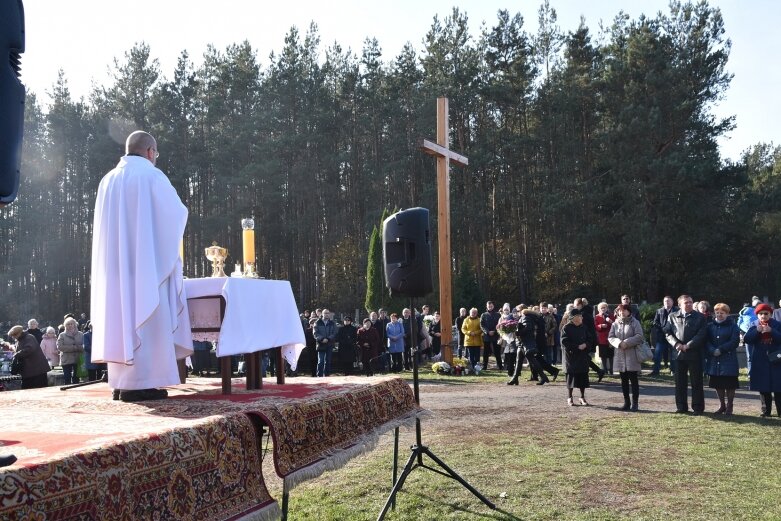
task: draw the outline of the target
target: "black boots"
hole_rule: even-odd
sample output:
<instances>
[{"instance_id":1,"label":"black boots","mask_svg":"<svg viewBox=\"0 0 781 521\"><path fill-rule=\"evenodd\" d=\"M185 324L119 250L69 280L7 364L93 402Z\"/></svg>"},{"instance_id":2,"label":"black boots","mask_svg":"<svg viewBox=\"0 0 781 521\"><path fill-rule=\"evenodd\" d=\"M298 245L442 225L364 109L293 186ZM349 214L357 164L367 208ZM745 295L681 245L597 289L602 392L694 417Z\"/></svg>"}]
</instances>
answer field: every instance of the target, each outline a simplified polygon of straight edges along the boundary
<instances>
[{"instance_id":1,"label":"black boots","mask_svg":"<svg viewBox=\"0 0 781 521\"><path fill-rule=\"evenodd\" d=\"M714 414L722 414L726 412L725 394L725 390L723 389L717 389L717 392L720 403L720 407L715 411L714 410Z\"/></svg>"},{"instance_id":2,"label":"black boots","mask_svg":"<svg viewBox=\"0 0 781 521\"><path fill-rule=\"evenodd\" d=\"M508 385L519 385L518 377L517 376L513 376L513 377L505 383Z\"/></svg>"},{"instance_id":3,"label":"black boots","mask_svg":"<svg viewBox=\"0 0 781 521\"><path fill-rule=\"evenodd\" d=\"M733 413L733 405L735 393L735 389L727 389L726 392L727 398L727 402L725 410L725 415L730 417Z\"/></svg>"},{"instance_id":4,"label":"black boots","mask_svg":"<svg viewBox=\"0 0 781 521\"><path fill-rule=\"evenodd\" d=\"M112 394L112 398L115 400L119 400L125 402L135 402L151 400L157 400L166 398L169 395L165 389L153 389L131 390L119 390L115 389Z\"/></svg>"}]
</instances>

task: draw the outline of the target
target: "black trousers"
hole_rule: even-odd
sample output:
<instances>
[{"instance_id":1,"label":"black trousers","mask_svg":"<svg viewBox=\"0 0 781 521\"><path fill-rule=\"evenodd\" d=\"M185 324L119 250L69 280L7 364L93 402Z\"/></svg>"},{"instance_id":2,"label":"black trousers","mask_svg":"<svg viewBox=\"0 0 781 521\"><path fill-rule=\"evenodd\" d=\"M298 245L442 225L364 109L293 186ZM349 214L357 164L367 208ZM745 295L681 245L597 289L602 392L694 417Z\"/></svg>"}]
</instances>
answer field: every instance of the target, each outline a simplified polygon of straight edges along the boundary
<instances>
[{"instance_id":1,"label":"black trousers","mask_svg":"<svg viewBox=\"0 0 781 521\"><path fill-rule=\"evenodd\" d=\"M620 373L622 390L625 402L630 404L630 383L631 385L631 390L632 400L635 404L638 402L639 394L639 390L638 371L626 371Z\"/></svg>"},{"instance_id":2,"label":"black trousers","mask_svg":"<svg viewBox=\"0 0 781 521\"><path fill-rule=\"evenodd\" d=\"M487 369L490 354L493 353L497 363L499 370L503 370L503 364L501 356L501 351L498 343L499 337L496 335L488 337L489 341L485 341L485 336L483 344L484 345L483 362L484 369Z\"/></svg>"},{"instance_id":3,"label":"black trousers","mask_svg":"<svg viewBox=\"0 0 781 521\"><path fill-rule=\"evenodd\" d=\"M48 385L48 378L47 373L43 373L38 375L30 377L22 378L21 389L29 389L47 387Z\"/></svg>"},{"instance_id":4,"label":"black trousers","mask_svg":"<svg viewBox=\"0 0 781 521\"><path fill-rule=\"evenodd\" d=\"M762 392L760 394L761 406L761 410L762 414L768 415L772 415L772 409L773 401L775 401L777 414L781 417L781 392L774 392L776 393L768 392L766 393Z\"/></svg>"},{"instance_id":5,"label":"black trousers","mask_svg":"<svg viewBox=\"0 0 781 521\"><path fill-rule=\"evenodd\" d=\"M505 352L504 355L504 367L506 368L508 376L512 377L515 372L516 356L516 352Z\"/></svg>"},{"instance_id":6,"label":"black trousers","mask_svg":"<svg viewBox=\"0 0 781 521\"><path fill-rule=\"evenodd\" d=\"M700 413L704 411L704 394L702 365L700 359L692 360L676 360L677 366L675 374L675 390L676 408L679 412L688 410L688 399L687 384L690 379L692 391L692 411Z\"/></svg>"},{"instance_id":7,"label":"black trousers","mask_svg":"<svg viewBox=\"0 0 781 521\"><path fill-rule=\"evenodd\" d=\"M536 349L531 351L526 352L525 356L533 376L547 382L549 380L545 374L545 370L552 375L558 373L558 369L550 365ZM523 362L523 356L519 355L516 364L515 376L520 375L520 368Z\"/></svg>"},{"instance_id":8,"label":"black trousers","mask_svg":"<svg viewBox=\"0 0 781 521\"><path fill-rule=\"evenodd\" d=\"M391 372L400 372L402 369L402 353L390 353L391 361Z\"/></svg>"},{"instance_id":9,"label":"black trousers","mask_svg":"<svg viewBox=\"0 0 781 521\"><path fill-rule=\"evenodd\" d=\"M552 365L538 350L533 350L526 353L526 358L529 363L530 369L532 373L532 378L537 379L541 376L544 376L543 370L551 375L558 374L559 370Z\"/></svg>"}]
</instances>

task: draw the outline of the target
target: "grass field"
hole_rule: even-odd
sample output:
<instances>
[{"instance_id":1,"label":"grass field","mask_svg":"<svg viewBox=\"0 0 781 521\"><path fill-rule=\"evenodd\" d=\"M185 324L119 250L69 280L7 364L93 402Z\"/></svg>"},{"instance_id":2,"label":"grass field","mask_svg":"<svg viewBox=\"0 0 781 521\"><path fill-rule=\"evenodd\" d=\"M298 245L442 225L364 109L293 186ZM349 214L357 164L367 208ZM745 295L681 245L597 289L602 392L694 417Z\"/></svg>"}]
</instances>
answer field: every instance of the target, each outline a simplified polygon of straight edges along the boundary
<instances>
[{"instance_id":1,"label":"grass field","mask_svg":"<svg viewBox=\"0 0 781 521\"><path fill-rule=\"evenodd\" d=\"M667 394L649 402L641 413L620 413L611 405L617 398L615 379L601 391L593 387L591 400L604 402L604 407L568 408L562 405L564 388L561 383L540 387L527 384L509 390L503 383L507 378L496 370L479 377L446 377L422 371L421 404L434 412L433 418L423 422L424 443L498 506L496 511L489 509L457 482L425 469L415 469L397 497L397 507L385 519L408 520L625 520L781 520L779 456L781 452L781 418L760 419L756 414L758 405L747 391L733 418L707 414L699 417L671 414ZM386 434L376 450L354 460L344 467L303 484L291 492L289 520L368 520L376 519L390 490L393 438ZM643 379L643 391L669 392L669 378ZM406 461L409 446L414 442L414 431L401 431L400 467ZM282 497L279 482L269 481L273 496ZM716 402L711 399L706 404L709 411Z\"/></svg>"}]
</instances>

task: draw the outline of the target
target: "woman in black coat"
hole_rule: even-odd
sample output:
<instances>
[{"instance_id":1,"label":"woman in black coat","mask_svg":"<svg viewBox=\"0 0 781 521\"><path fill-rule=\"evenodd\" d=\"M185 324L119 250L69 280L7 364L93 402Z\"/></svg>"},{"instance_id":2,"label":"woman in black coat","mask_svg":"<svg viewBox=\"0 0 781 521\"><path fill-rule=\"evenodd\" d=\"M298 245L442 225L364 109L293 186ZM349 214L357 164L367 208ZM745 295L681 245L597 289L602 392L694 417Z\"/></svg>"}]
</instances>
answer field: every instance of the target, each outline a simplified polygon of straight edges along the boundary
<instances>
[{"instance_id":1,"label":"woman in black coat","mask_svg":"<svg viewBox=\"0 0 781 521\"><path fill-rule=\"evenodd\" d=\"M317 374L317 342L314 336L314 327L317 321L317 318L311 318L304 329L305 343L305 347L300 356L298 363L298 373L305 372L314 378Z\"/></svg>"},{"instance_id":2,"label":"woman in black coat","mask_svg":"<svg viewBox=\"0 0 781 521\"><path fill-rule=\"evenodd\" d=\"M342 370L345 375L352 375L356 358L357 329L352 323L352 317L346 315L343 320L344 325L337 332L336 340L338 343L338 357Z\"/></svg>"},{"instance_id":3,"label":"woman in black coat","mask_svg":"<svg viewBox=\"0 0 781 521\"><path fill-rule=\"evenodd\" d=\"M21 388L28 389L44 387L48 387L48 379L47 374L50 368L47 360L36 339L32 334L25 332L21 325L17 325L9 329L8 336L16 340L16 343L14 359L18 360L21 364L21 370L20 375L22 379Z\"/></svg>"},{"instance_id":4,"label":"woman in black coat","mask_svg":"<svg viewBox=\"0 0 781 521\"><path fill-rule=\"evenodd\" d=\"M589 405L585 398L585 388L589 387L588 375L590 358L589 349L588 334L580 310L574 308L569 315L569 322L562 330L561 342L564 349L567 371L568 405L573 406L573 390L576 388L580 390L580 404L585 406Z\"/></svg>"}]
</instances>

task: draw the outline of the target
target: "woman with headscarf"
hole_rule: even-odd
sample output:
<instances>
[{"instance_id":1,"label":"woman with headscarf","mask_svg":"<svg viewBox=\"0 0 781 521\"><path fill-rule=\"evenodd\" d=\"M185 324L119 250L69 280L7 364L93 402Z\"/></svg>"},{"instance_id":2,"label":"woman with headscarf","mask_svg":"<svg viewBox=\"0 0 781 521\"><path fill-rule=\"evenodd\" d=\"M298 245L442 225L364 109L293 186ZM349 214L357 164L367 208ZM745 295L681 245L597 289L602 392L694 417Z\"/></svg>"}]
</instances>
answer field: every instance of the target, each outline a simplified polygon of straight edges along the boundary
<instances>
[{"instance_id":1,"label":"woman with headscarf","mask_svg":"<svg viewBox=\"0 0 781 521\"><path fill-rule=\"evenodd\" d=\"M644 341L642 325L632 314L632 310L629 305L621 304L616 309L616 319L611 328L609 335L609 342L616 350L614 362L614 368L620 374L624 403L622 410L627 411L638 411L639 387L638 376L641 370L641 363L638 357L636 348ZM630 404L630 382L632 399Z\"/></svg>"},{"instance_id":2,"label":"woman with headscarf","mask_svg":"<svg viewBox=\"0 0 781 521\"><path fill-rule=\"evenodd\" d=\"M343 326L338 329L336 340L339 346L338 353L338 358L344 375L352 375L357 358L356 357L357 329L352 323L352 317L348 315L343 318Z\"/></svg>"},{"instance_id":3,"label":"woman with headscarf","mask_svg":"<svg viewBox=\"0 0 781 521\"><path fill-rule=\"evenodd\" d=\"M60 353L60 365L62 366L64 378L66 384L74 384L79 382L77 374L77 366L80 354L84 351L83 342L83 334L78 329L78 323L73 317L69 317L63 322L64 330L59 336L57 340L57 348Z\"/></svg>"},{"instance_id":4,"label":"woman with headscarf","mask_svg":"<svg viewBox=\"0 0 781 521\"><path fill-rule=\"evenodd\" d=\"M707 325L706 342L706 350L708 354L708 364L705 371L709 376L709 387L716 389L720 402L720 407L714 413L732 415L735 390L739 387L738 380L739 365L736 352L740 339L739 327L729 315L730 309L728 305L723 303L717 303L713 309L713 320Z\"/></svg>"},{"instance_id":5,"label":"woman with headscarf","mask_svg":"<svg viewBox=\"0 0 781 521\"><path fill-rule=\"evenodd\" d=\"M31 334L25 331L21 325L15 325L8 332L8 336L16 341L14 359L21 364L20 375L22 379L21 385L21 389L28 389L45 387L49 384L47 374L49 370L49 364L35 337Z\"/></svg>"},{"instance_id":6,"label":"woman with headscarf","mask_svg":"<svg viewBox=\"0 0 781 521\"><path fill-rule=\"evenodd\" d=\"M567 375L568 398L567 402L569 406L573 406L573 391L576 387L580 392L580 405L589 406L585 398L585 390L589 385L588 375L590 358L589 351L588 336L580 309L573 308L568 315L568 323L563 327L561 339L564 352Z\"/></svg>"}]
</instances>

